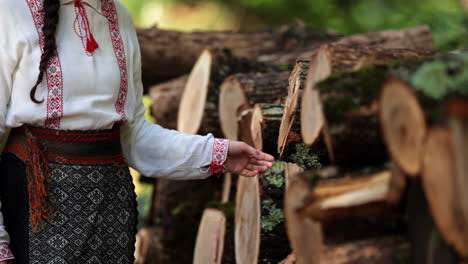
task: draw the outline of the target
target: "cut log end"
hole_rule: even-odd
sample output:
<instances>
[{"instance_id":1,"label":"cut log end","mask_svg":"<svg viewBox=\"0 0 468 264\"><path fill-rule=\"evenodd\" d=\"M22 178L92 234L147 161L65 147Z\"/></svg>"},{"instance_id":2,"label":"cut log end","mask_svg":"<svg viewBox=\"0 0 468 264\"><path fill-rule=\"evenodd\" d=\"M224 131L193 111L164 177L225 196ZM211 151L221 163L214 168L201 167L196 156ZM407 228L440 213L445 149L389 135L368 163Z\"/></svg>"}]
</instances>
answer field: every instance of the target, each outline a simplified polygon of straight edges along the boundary
<instances>
[{"instance_id":1,"label":"cut log end","mask_svg":"<svg viewBox=\"0 0 468 264\"><path fill-rule=\"evenodd\" d=\"M264 121L262 110L260 106L259 105L255 105L252 115L251 124L251 128L250 126L253 144L256 149L261 150L263 149L263 140L262 133L263 129Z\"/></svg>"},{"instance_id":2,"label":"cut log end","mask_svg":"<svg viewBox=\"0 0 468 264\"><path fill-rule=\"evenodd\" d=\"M205 109L206 100L209 86L212 62L212 56L210 50L204 50L198 59L190 74L186 84L182 98L180 103L177 128L180 132L191 134L196 134L200 128Z\"/></svg>"},{"instance_id":3,"label":"cut log end","mask_svg":"<svg viewBox=\"0 0 468 264\"><path fill-rule=\"evenodd\" d=\"M424 142L427 131L426 123L424 113L415 95L407 84L399 80L392 78L385 83L382 90L380 101L380 118L383 134L390 153L393 159L403 170L410 175L417 175L421 170L421 165Z\"/></svg>"},{"instance_id":4,"label":"cut log end","mask_svg":"<svg viewBox=\"0 0 468 264\"><path fill-rule=\"evenodd\" d=\"M457 172L453 138L449 130L443 127L437 127L431 129L428 134L427 143L423 160L422 181L425 193L429 202L432 214L439 229L448 243L452 245L462 256L468 256L468 241L467 222L461 211L460 197L457 191Z\"/></svg>"},{"instance_id":5,"label":"cut log end","mask_svg":"<svg viewBox=\"0 0 468 264\"><path fill-rule=\"evenodd\" d=\"M295 122L299 124L299 119L300 113L299 108L302 98L303 88L304 90L307 74L309 67L309 61L298 61L289 78L288 94L285 101L284 110L279 130L278 143L278 153L282 156L284 151L286 147L290 141L297 141L300 131L299 125L297 124L297 129L293 128ZM292 132L297 134L296 139L291 139L291 134ZM293 130L299 130L297 131L291 131Z\"/></svg>"},{"instance_id":6,"label":"cut log end","mask_svg":"<svg viewBox=\"0 0 468 264\"><path fill-rule=\"evenodd\" d=\"M235 223L235 254L237 263L254 264L258 263L260 244L261 221L260 198L259 181L258 176L252 177L248 177L240 176L238 180L236 200Z\"/></svg>"},{"instance_id":7,"label":"cut log end","mask_svg":"<svg viewBox=\"0 0 468 264\"><path fill-rule=\"evenodd\" d=\"M246 104L247 100L244 93L240 83L233 77L231 77L226 79L220 87L219 106L219 116L220 120L221 128L226 138L233 140L238 140L239 127L238 126L238 118L243 106Z\"/></svg>"},{"instance_id":8,"label":"cut log end","mask_svg":"<svg viewBox=\"0 0 468 264\"><path fill-rule=\"evenodd\" d=\"M311 61L301 104L301 133L304 143L310 146L317 140L324 125L325 120L323 112L319 93L315 88L316 84L331 75L332 71L332 56L329 44L326 44L321 46Z\"/></svg>"},{"instance_id":9,"label":"cut log end","mask_svg":"<svg viewBox=\"0 0 468 264\"><path fill-rule=\"evenodd\" d=\"M203 214L198 233L195 248L193 263L196 264L204 264L208 263L213 264L221 264L222 257L223 253L225 232L226 220L224 213L220 210L214 209L205 209Z\"/></svg>"},{"instance_id":10,"label":"cut log end","mask_svg":"<svg viewBox=\"0 0 468 264\"><path fill-rule=\"evenodd\" d=\"M301 214L308 216L317 221L325 222L354 217L363 217L377 215L389 211L389 209L400 201L406 187L403 174L387 170L381 172L369 175L356 177L346 177L320 182L310 191L309 204L300 210Z\"/></svg>"},{"instance_id":11,"label":"cut log end","mask_svg":"<svg viewBox=\"0 0 468 264\"><path fill-rule=\"evenodd\" d=\"M285 195L285 201L284 210L285 214L287 231L291 246L295 253L296 257L296 263L305 264L311 264L320 263L321 253L323 249L323 240L322 229L320 223L314 221L307 217L302 216L297 211L302 208L307 197L309 188L307 183L300 179L295 179L290 183Z\"/></svg>"}]
</instances>

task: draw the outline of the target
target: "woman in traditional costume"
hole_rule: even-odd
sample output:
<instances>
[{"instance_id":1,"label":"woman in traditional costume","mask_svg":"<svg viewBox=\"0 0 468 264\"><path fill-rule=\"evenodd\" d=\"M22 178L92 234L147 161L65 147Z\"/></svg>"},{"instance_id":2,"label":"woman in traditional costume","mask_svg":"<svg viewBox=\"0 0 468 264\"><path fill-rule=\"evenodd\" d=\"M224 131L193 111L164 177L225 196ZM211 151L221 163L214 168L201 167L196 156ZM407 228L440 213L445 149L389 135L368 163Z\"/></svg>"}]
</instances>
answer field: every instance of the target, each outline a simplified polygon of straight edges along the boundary
<instances>
[{"instance_id":1,"label":"woman in traditional costume","mask_svg":"<svg viewBox=\"0 0 468 264\"><path fill-rule=\"evenodd\" d=\"M134 189L128 166L135 168L145 175L173 179L201 179L227 171L252 176L269 168L274 157L255 150L244 143L215 138L210 134L205 136L187 135L145 122L142 102L141 59L136 32L129 13L117 0L0 0L0 139L6 137L7 128L12 128L0 161L0 263L32 263L36 264L57 263L133 263L133 258L137 215Z\"/></svg>"}]
</instances>

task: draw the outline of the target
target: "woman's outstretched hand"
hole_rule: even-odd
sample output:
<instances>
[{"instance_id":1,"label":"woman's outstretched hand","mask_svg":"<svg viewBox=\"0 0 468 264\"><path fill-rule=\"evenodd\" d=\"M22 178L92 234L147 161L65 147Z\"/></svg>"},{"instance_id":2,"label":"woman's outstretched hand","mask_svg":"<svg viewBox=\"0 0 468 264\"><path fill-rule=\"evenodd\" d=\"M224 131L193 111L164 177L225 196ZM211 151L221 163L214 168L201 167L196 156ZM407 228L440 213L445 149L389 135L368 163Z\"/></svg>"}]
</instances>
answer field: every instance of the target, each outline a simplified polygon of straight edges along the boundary
<instances>
[{"instance_id":1,"label":"woman's outstretched hand","mask_svg":"<svg viewBox=\"0 0 468 264\"><path fill-rule=\"evenodd\" d=\"M272 162L274 161L274 157L270 155L257 150L254 148L243 142L235 141L230 141L229 146L227 158L224 164L225 169L230 172L235 174L239 174L245 176L254 176L258 174L266 171L272 167Z\"/></svg>"}]
</instances>

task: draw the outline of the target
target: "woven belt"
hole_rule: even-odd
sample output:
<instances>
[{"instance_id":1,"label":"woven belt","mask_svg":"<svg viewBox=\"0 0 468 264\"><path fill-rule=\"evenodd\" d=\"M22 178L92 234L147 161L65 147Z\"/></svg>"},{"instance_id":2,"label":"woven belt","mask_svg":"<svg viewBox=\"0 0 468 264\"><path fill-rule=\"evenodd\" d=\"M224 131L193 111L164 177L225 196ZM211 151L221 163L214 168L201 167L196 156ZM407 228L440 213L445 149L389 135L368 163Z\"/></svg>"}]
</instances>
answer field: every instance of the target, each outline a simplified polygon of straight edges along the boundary
<instances>
[{"instance_id":1,"label":"woven belt","mask_svg":"<svg viewBox=\"0 0 468 264\"><path fill-rule=\"evenodd\" d=\"M110 164L121 165L124 163L120 140L120 130L118 126L110 130L90 131L65 131L24 126L13 129L3 152L14 154L24 161L31 161L31 147L28 143L28 138L36 141L43 154L47 161L70 164Z\"/></svg>"},{"instance_id":2,"label":"woven belt","mask_svg":"<svg viewBox=\"0 0 468 264\"><path fill-rule=\"evenodd\" d=\"M120 132L119 125L110 130L94 131L65 131L31 127L29 126L22 126L11 131L9 138L3 153L12 153L25 162L27 169L29 202L31 215L31 222L34 231L42 230L43 220L50 220L54 214L54 203L50 198L49 192L50 174L48 162L53 162L69 164L92 165L108 165L125 166L120 140Z\"/></svg>"}]
</instances>

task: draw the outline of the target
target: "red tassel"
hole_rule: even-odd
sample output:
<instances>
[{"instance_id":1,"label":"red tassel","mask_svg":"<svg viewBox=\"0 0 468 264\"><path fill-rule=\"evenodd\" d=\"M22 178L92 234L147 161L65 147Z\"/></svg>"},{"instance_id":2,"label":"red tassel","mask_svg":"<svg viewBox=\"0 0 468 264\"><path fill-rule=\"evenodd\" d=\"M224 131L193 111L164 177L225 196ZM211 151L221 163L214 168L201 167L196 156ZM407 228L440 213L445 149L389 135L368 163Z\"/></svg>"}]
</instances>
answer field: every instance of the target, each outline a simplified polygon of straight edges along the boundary
<instances>
[{"instance_id":1,"label":"red tassel","mask_svg":"<svg viewBox=\"0 0 468 264\"><path fill-rule=\"evenodd\" d=\"M210 166L209 167L211 173L215 175L219 178L223 173L224 171L224 167L221 165L216 164L216 162L212 162Z\"/></svg>"},{"instance_id":2,"label":"red tassel","mask_svg":"<svg viewBox=\"0 0 468 264\"><path fill-rule=\"evenodd\" d=\"M99 46L92 33L88 17L86 11L86 10L83 4L83 0L75 0L75 10L76 15L75 22L75 31L79 37L83 40L85 38L86 42L85 48L87 52L91 53L96 50ZM76 31L76 23L80 29L80 33ZM83 30L85 34L81 34L81 30Z\"/></svg>"},{"instance_id":3,"label":"red tassel","mask_svg":"<svg viewBox=\"0 0 468 264\"><path fill-rule=\"evenodd\" d=\"M48 193L47 187L50 173L47 161L44 156L40 144L34 136L27 130L26 134L27 136L27 142L30 149L30 157L28 169L28 190L30 206L31 220L32 227L35 232L40 231L43 225L43 221L51 219L53 212L53 203Z\"/></svg>"},{"instance_id":4,"label":"red tassel","mask_svg":"<svg viewBox=\"0 0 468 264\"><path fill-rule=\"evenodd\" d=\"M99 45L98 44L94 38L93 34L90 31L89 33L89 38L87 39L86 46L86 50L91 53L99 47Z\"/></svg>"}]
</instances>

